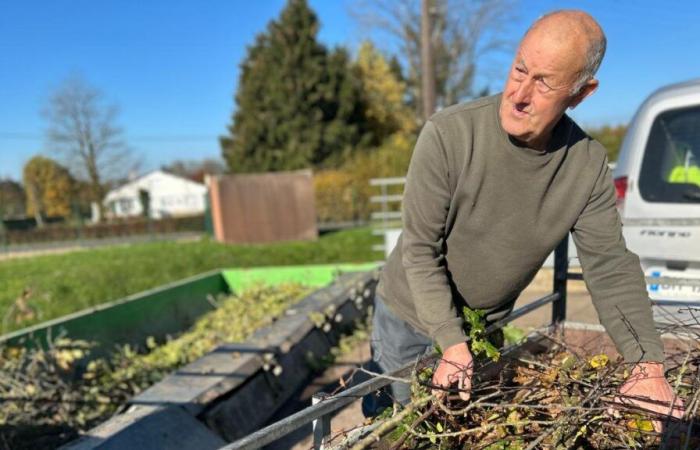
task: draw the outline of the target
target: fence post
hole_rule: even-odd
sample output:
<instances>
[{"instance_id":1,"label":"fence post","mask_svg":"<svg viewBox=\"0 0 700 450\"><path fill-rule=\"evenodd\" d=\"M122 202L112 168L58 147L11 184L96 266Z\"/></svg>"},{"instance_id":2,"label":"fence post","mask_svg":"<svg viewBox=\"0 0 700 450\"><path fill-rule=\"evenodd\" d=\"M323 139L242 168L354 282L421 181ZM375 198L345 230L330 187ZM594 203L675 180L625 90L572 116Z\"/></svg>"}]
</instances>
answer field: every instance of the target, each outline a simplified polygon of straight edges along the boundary
<instances>
[{"instance_id":1,"label":"fence post","mask_svg":"<svg viewBox=\"0 0 700 450\"><path fill-rule=\"evenodd\" d=\"M568 257L569 233L563 239L557 246L554 253L554 264L553 291L559 294L559 299L553 302L552 307L552 323L556 323L564 321L566 317L567 297L567 284L569 264Z\"/></svg>"},{"instance_id":2,"label":"fence post","mask_svg":"<svg viewBox=\"0 0 700 450\"><path fill-rule=\"evenodd\" d=\"M8 246L6 229L4 224L1 218L0 219L0 248L1 246L3 251L8 252Z\"/></svg>"},{"instance_id":3,"label":"fence post","mask_svg":"<svg viewBox=\"0 0 700 450\"><path fill-rule=\"evenodd\" d=\"M326 444L331 431L330 426L330 415L325 415L320 418L313 421L312 425L313 429L314 450L324 450ZM324 393L320 391L312 395L312 405L315 405L324 400L328 396Z\"/></svg>"}]
</instances>

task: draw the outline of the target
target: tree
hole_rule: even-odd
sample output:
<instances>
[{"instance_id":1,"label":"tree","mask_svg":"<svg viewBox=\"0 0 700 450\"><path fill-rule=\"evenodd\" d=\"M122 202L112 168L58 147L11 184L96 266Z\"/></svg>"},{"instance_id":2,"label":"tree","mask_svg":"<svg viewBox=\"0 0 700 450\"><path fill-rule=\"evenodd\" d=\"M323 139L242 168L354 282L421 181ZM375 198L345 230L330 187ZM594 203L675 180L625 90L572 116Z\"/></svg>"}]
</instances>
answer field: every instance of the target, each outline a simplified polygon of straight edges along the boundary
<instances>
[{"instance_id":1,"label":"tree","mask_svg":"<svg viewBox=\"0 0 700 450\"><path fill-rule=\"evenodd\" d=\"M381 142L395 132L412 133L417 128L416 117L411 109L405 102L407 87L405 82L399 78L391 62L387 61L384 57L370 41L364 41L360 47L354 66L359 76L362 86L361 90L366 110L367 119L370 123L370 127Z\"/></svg>"},{"instance_id":2,"label":"tree","mask_svg":"<svg viewBox=\"0 0 700 450\"><path fill-rule=\"evenodd\" d=\"M106 104L102 93L80 78L69 78L60 85L49 98L43 113L48 123L47 140L51 149L57 153L62 160L78 178L89 182L90 200L100 205L105 194L107 182L125 177L126 174L135 169L136 162L124 143L122 130L116 125L117 106Z\"/></svg>"},{"instance_id":3,"label":"tree","mask_svg":"<svg viewBox=\"0 0 700 450\"><path fill-rule=\"evenodd\" d=\"M435 83L436 107L444 107L475 96L484 91L475 89L474 82L477 69L484 65L489 55L513 48L512 44L503 38L503 29L511 20L515 0L365 0L358 2L355 15L362 24L383 33L388 33L389 38L382 41L389 49L398 46L416 114L425 120L423 109L421 25L422 21L421 3L426 2L431 40L429 47L433 62Z\"/></svg>"},{"instance_id":4,"label":"tree","mask_svg":"<svg viewBox=\"0 0 700 450\"><path fill-rule=\"evenodd\" d=\"M7 218L15 218L24 216L25 212L25 195L22 187L19 183L8 178L0 180L0 220Z\"/></svg>"},{"instance_id":5,"label":"tree","mask_svg":"<svg viewBox=\"0 0 700 450\"><path fill-rule=\"evenodd\" d=\"M205 175L216 175L225 173L226 169L225 164L218 159L207 158L202 160L176 160L166 165L162 165L162 170L166 171L175 175L190 179L190 180L202 183L204 180Z\"/></svg>"},{"instance_id":6,"label":"tree","mask_svg":"<svg viewBox=\"0 0 700 450\"><path fill-rule=\"evenodd\" d=\"M353 147L371 144L373 140L367 128L360 99L360 83L349 69L350 62L346 51L339 49L330 52L315 39L319 25L316 16L305 0L289 0L278 19L270 22L265 32L258 35L241 66L241 74L235 99L237 107L229 127L229 135L220 139L223 156L232 172L270 171L298 169L306 167L337 164Z\"/></svg>"},{"instance_id":7,"label":"tree","mask_svg":"<svg viewBox=\"0 0 700 450\"><path fill-rule=\"evenodd\" d=\"M609 161L616 161L619 154L622 143L628 127L624 125L611 126L609 125L605 125L597 128L592 128L588 131L591 136L592 137L600 142L607 150Z\"/></svg>"},{"instance_id":8,"label":"tree","mask_svg":"<svg viewBox=\"0 0 700 450\"><path fill-rule=\"evenodd\" d=\"M436 90L435 69L433 60L434 52L434 48L432 38L433 21L431 15L431 9L434 8L433 1L429 0L421 0L420 52L421 64L420 70L421 76L421 94L422 112L424 120L431 116L435 111L436 101Z\"/></svg>"},{"instance_id":9,"label":"tree","mask_svg":"<svg viewBox=\"0 0 700 450\"><path fill-rule=\"evenodd\" d=\"M35 156L26 163L23 170L23 181L27 194L26 210L28 215L35 217L38 225L42 226L44 217L68 217L71 213L71 202L73 190L73 180L68 170L53 160L42 156Z\"/></svg>"}]
</instances>

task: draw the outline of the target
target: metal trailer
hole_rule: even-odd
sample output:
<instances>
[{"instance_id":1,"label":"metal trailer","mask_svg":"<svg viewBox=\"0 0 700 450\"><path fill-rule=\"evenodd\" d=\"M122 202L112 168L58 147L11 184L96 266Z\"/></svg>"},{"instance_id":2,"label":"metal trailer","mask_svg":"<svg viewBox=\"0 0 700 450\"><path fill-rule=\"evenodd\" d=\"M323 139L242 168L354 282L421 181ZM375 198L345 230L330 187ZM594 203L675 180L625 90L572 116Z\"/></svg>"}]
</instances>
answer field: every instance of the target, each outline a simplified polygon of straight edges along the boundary
<instances>
[{"instance_id":1,"label":"metal trailer","mask_svg":"<svg viewBox=\"0 0 700 450\"><path fill-rule=\"evenodd\" d=\"M222 344L200 358L176 370L129 401L125 411L96 426L62 448L74 450L117 448L159 449L168 448L195 449L215 449L251 433L268 423L275 412L306 384L317 366L338 342L342 334L352 330L358 321L363 321L372 302L377 276L376 265L342 265L345 270L361 269L336 276L337 267L315 266L311 271L297 267L266 269L256 272L268 282L293 279L292 275L303 276L307 284L327 284L306 296L269 325L258 329L245 341ZM255 273L240 271L241 277L251 279Z\"/></svg>"},{"instance_id":2,"label":"metal trailer","mask_svg":"<svg viewBox=\"0 0 700 450\"><path fill-rule=\"evenodd\" d=\"M331 427L331 417L336 412L365 395L387 386L392 382L388 377L405 377L415 365L410 364L384 377L375 377L333 396L316 395L312 405L284 419L263 428L247 436L220 448L220 450L247 450L258 449L272 443L309 423L313 423L314 450L327 448ZM494 323L487 328L486 333L490 333L523 316L551 303L552 307L551 326L565 324L567 304L567 284L569 280L583 280L582 273L569 271L568 236L555 249L553 292L529 304L514 311L508 316ZM675 301L655 299L651 302L655 309L666 308L673 310L679 306ZM683 307L693 306L700 307L700 303L690 304L684 301ZM659 279L647 278L647 283L657 283ZM601 327L597 328L596 333L601 333ZM576 326L575 322L569 324ZM582 327L590 329L595 327Z\"/></svg>"},{"instance_id":3,"label":"metal trailer","mask_svg":"<svg viewBox=\"0 0 700 450\"><path fill-rule=\"evenodd\" d=\"M215 300L218 296L230 295L256 283L262 282L273 285L286 282L299 282L315 287L327 286L340 273L373 270L377 263L359 264L330 264L275 266L221 269L214 270L153 288L148 290L9 333L0 336L0 344L11 346L39 347L44 348L50 346L53 339L60 336L76 340L86 340L97 345L91 352L92 357L101 356L112 351L115 345L142 345L149 336L160 340L188 329L199 317L215 308Z\"/></svg>"}]
</instances>

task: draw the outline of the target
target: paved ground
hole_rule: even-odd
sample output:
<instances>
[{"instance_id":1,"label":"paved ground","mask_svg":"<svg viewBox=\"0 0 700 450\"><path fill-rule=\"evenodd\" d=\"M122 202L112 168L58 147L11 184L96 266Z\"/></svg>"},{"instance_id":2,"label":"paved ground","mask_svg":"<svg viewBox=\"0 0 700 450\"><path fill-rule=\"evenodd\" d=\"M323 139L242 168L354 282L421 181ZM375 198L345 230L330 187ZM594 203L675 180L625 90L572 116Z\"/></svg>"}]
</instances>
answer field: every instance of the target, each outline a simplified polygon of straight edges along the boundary
<instances>
[{"instance_id":1,"label":"paved ground","mask_svg":"<svg viewBox=\"0 0 700 450\"><path fill-rule=\"evenodd\" d=\"M287 408L277 414L276 420L283 418L307 404L315 391L331 392L338 387L338 379L342 376L347 380L348 376L354 372L357 367L369 360L370 356L369 344L365 341L358 345L353 351L339 359L337 363L315 379L304 390ZM573 280L569 285L567 312L567 320L595 324L599 323L595 310L583 282ZM364 418L361 412L361 401L357 400L334 416L331 422L331 436L340 436L363 424ZM552 271L544 268L529 287L525 290L516 304L516 309L550 293L552 289ZM310 426L289 436L284 440L266 448L277 450L287 449L300 450L313 448ZM551 322L551 307L547 306L516 320L514 324L519 327L528 330L543 326Z\"/></svg>"}]
</instances>

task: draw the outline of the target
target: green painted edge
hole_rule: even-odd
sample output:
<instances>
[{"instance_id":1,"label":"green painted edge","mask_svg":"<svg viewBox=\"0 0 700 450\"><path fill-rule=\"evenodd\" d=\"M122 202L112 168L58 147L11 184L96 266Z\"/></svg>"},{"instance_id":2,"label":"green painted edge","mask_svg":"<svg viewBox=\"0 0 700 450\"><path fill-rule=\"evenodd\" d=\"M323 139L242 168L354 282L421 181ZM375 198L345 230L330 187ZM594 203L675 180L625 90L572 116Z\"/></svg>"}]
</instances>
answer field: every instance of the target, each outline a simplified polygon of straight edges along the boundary
<instances>
[{"instance_id":1,"label":"green painted edge","mask_svg":"<svg viewBox=\"0 0 700 450\"><path fill-rule=\"evenodd\" d=\"M96 339L108 344L112 342L140 341L152 333L144 329L136 330L158 317L169 323L174 322L169 326L152 324L152 331L165 327L164 334L176 332L181 328L186 328L210 307L205 294L213 295L239 292L253 285L261 283L273 285L289 282L297 282L313 287L322 287L331 283L340 273L376 270L382 263L364 263L275 266L214 270L162 285L113 301L82 310L0 336L0 345L15 345L21 342L25 345L30 346L46 341L60 330L65 330L69 337L80 339ZM166 308L162 314L154 314L160 308ZM173 327L175 322L180 322L180 327ZM133 333L132 340L128 338Z\"/></svg>"},{"instance_id":2,"label":"green painted edge","mask_svg":"<svg viewBox=\"0 0 700 450\"><path fill-rule=\"evenodd\" d=\"M288 282L296 282L315 287L325 286L333 281L340 273L368 271L376 269L382 264L377 262L367 263L329 264L309 265L273 266L222 270L222 275L232 292L239 292L253 285L263 283L267 285L276 285Z\"/></svg>"},{"instance_id":3,"label":"green painted edge","mask_svg":"<svg viewBox=\"0 0 700 450\"><path fill-rule=\"evenodd\" d=\"M207 299L207 295L229 294L231 290L219 270L214 270L169 283L110 302L88 308L0 336L0 345L20 345L31 346L48 344L50 340L61 332L73 339L84 339L102 344L139 342L158 331L157 336L178 332L192 325L197 318L207 311L211 310L212 306ZM121 338L115 340L116 335Z\"/></svg>"}]
</instances>

